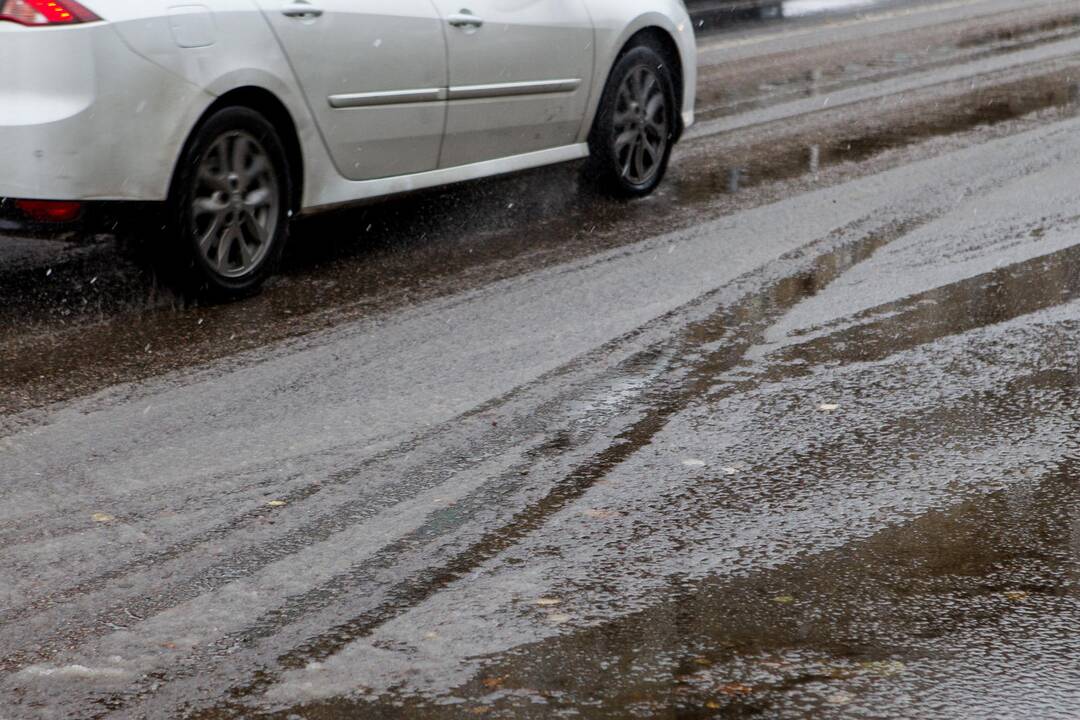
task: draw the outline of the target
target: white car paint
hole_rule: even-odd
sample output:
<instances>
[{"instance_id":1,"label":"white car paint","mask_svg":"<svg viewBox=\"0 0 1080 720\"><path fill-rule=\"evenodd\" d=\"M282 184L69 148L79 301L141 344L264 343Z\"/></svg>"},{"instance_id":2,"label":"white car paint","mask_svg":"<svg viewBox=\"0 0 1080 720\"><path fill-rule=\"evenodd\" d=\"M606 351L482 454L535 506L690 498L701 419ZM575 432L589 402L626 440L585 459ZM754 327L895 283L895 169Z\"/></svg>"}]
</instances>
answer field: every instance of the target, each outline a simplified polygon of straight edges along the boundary
<instances>
[{"instance_id":1,"label":"white car paint","mask_svg":"<svg viewBox=\"0 0 1080 720\"><path fill-rule=\"evenodd\" d=\"M680 51L684 83L682 118L692 124L696 75L693 29L681 0L395 0L390 11L383 0L310 0L323 16L295 16L299 3L280 0L84 0L103 22L58 27L28 27L0 21L0 197L58 200L165 200L183 145L215 99L238 88L258 88L275 96L291 117L303 158L303 211L584 157L587 137L609 71L628 38L651 26L669 33ZM450 24L463 6L485 22L480 28Z\"/></svg>"}]
</instances>

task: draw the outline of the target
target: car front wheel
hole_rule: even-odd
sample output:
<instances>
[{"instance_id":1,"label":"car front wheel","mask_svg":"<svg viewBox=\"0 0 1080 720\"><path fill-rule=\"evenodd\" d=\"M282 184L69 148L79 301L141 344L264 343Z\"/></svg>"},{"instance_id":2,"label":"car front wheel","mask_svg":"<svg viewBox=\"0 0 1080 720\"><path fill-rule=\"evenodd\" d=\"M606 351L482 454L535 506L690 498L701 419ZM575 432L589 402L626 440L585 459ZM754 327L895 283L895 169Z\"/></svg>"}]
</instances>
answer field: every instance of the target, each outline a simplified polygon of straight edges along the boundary
<instances>
[{"instance_id":1,"label":"car front wheel","mask_svg":"<svg viewBox=\"0 0 1080 720\"><path fill-rule=\"evenodd\" d=\"M665 176L676 134L676 97L671 72L662 56L654 48L643 45L629 50L617 62L604 93L596 120L590 136L591 172L603 186L619 195L633 197L645 196L653 192Z\"/></svg>"}]
</instances>

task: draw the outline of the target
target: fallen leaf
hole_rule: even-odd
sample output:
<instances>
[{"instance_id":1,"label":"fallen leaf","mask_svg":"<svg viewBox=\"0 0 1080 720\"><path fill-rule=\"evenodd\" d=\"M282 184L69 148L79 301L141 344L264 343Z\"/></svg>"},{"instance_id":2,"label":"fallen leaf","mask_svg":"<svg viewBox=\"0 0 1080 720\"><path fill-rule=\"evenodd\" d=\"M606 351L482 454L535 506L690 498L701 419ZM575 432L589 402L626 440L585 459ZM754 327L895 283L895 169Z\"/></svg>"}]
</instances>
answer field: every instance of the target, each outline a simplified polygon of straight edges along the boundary
<instances>
[{"instance_id":1,"label":"fallen leaf","mask_svg":"<svg viewBox=\"0 0 1080 720\"><path fill-rule=\"evenodd\" d=\"M114 521L116 519L109 514L97 512L99 513L94 513L91 517L94 522L99 523L109 523Z\"/></svg>"},{"instance_id":2,"label":"fallen leaf","mask_svg":"<svg viewBox=\"0 0 1080 720\"><path fill-rule=\"evenodd\" d=\"M482 680L482 684L489 689L497 689L502 687L508 677L503 676L501 677L490 677Z\"/></svg>"},{"instance_id":3,"label":"fallen leaf","mask_svg":"<svg viewBox=\"0 0 1080 720\"><path fill-rule=\"evenodd\" d=\"M720 709L722 706L714 701L709 701L704 705L708 709Z\"/></svg>"},{"instance_id":4,"label":"fallen leaf","mask_svg":"<svg viewBox=\"0 0 1080 720\"><path fill-rule=\"evenodd\" d=\"M288 502L281 500L272 500L267 503L267 506L275 508L287 506Z\"/></svg>"},{"instance_id":5,"label":"fallen leaf","mask_svg":"<svg viewBox=\"0 0 1080 720\"><path fill-rule=\"evenodd\" d=\"M719 688L720 692L730 696L744 696L753 693L753 687L740 683L730 683Z\"/></svg>"},{"instance_id":6,"label":"fallen leaf","mask_svg":"<svg viewBox=\"0 0 1080 720\"><path fill-rule=\"evenodd\" d=\"M1022 601L1026 599L1030 596L1028 592L1024 591L1008 591L1003 593L1005 598L1011 601L1016 602Z\"/></svg>"},{"instance_id":7,"label":"fallen leaf","mask_svg":"<svg viewBox=\"0 0 1080 720\"><path fill-rule=\"evenodd\" d=\"M561 604L562 600L555 598L547 597L537 599L535 604L542 607L548 607L557 606Z\"/></svg>"},{"instance_id":8,"label":"fallen leaf","mask_svg":"<svg viewBox=\"0 0 1080 720\"><path fill-rule=\"evenodd\" d=\"M891 660L893 661L871 661L860 663L860 666L864 672L882 677L890 677L898 675L904 672L906 668L905 664L899 661Z\"/></svg>"},{"instance_id":9,"label":"fallen leaf","mask_svg":"<svg viewBox=\"0 0 1080 720\"><path fill-rule=\"evenodd\" d=\"M854 698L850 693L839 691L825 698L827 702L833 705L845 705L851 703Z\"/></svg>"},{"instance_id":10,"label":"fallen leaf","mask_svg":"<svg viewBox=\"0 0 1080 720\"><path fill-rule=\"evenodd\" d=\"M787 605L792 604L796 602L796 598L790 595L780 595L773 598L773 602L778 604Z\"/></svg>"},{"instance_id":11,"label":"fallen leaf","mask_svg":"<svg viewBox=\"0 0 1080 720\"><path fill-rule=\"evenodd\" d=\"M478 706L467 711L471 714L476 715L484 715L490 712L493 709L489 706Z\"/></svg>"},{"instance_id":12,"label":"fallen leaf","mask_svg":"<svg viewBox=\"0 0 1080 720\"><path fill-rule=\"evenodd\" d=\"M697 664L703 666L710 666L713 664L711 660L704 656L696 656L693 661Z\"/></svg>"}]
</instances>

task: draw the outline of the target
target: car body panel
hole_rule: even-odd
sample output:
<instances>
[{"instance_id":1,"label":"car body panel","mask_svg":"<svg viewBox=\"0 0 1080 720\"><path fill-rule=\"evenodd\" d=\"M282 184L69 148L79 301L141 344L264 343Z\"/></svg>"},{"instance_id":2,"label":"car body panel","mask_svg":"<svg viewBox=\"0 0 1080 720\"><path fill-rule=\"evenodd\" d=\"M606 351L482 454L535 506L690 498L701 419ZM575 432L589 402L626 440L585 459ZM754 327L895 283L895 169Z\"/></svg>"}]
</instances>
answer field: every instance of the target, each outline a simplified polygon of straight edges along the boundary
<instances>
[{"instance_id":1,"label":"car body panel","mask_svg":"<svg viewBox=\"0 0 1080 720\"><path fill-rule=\"evenodd\" d=\"M586 111L594 74L594 28L584 0L433 0L447 22L446 31L450 63L448 116L440 168L450 167L573 144L577 139ZM451 18L465 5L483 26L451 26Z\"/></svg>"},{"instance_id":2,"label":"car body panel","mask_svg":"<svg viewBox=\"0 0 1080 720\"><path fill-rule=\"evenodd\" d=\"M429 171L437 168L446 118L446 103L441 92L447 85L447 56L442 21L429 0L395 0L387 10L385 0L318 0L324 16L310 20L285 16L281 0L258 0L288 56L339 173L350 181ZM330 58L336 67L326 67Z\"/></svg>"},{"instance_id":3,"label":"car body panel","mask_svg":"<svg viewBox=\"0 0 1080 720\"><path fill-rule=\"evenodd\" d=\"M582 67L534 62L540 72L525 75L528 57L557 35L523 36L531 52L502 61L526 82L582 80L574 89L509 95L495 102L450 92L475 85L519 82L475 74L466 78L497 81L455 85L445 65L435 66L440 43L435 39L426 76L394 76L393 66L403 63L393 46L378 30L363 32L356 44L367 48L365 68L386 79L364 85L354 73L324 69L324 86L303 88L297 73L256 0L145 0L138 4L120 0L85 0L105 22L53 28L28 28L0 21L0 135L0 196L64 200L165 200L183 146L201 119L221 96L240 88L258 88L276 97L295 124L303 168L303 191L298 210L309 212L361 200L584 157L589 152L585 143L608 75L622 47L636 32L649 27L661 28L675 40L684 67L683 121L692 122L696 72L693 33L685 8L679 0L491 0L491 18L518 7L568 4L586 9L593 28L583 28L578 15L560 42L590 47L571 54ZM331 97L438 88L441 98L412 103L371 103L363 97L350 107L331 107ZM445 106L450 135L438 168L432 159L431 124L437 124ZM470 132L469 123L497 122L501 113L507 130L499 136L487 125L498 151L483 148L483 132ZM428 111L427 117L411 122L398 112L410 106ZM451 31L444 16L439 20L444 36ZM481 66L479 55L460 66ZM333 37L338 47L348 47L348 41ZM491 112L470 112L487 103Z\"/></svg>"},{"instance_id":4,"label":"car body panel","mask_svg":"<svg viewBox=\"0 0 1080 720\"><path fill-rule=\"evenodd\" d=\"M4 69L0 94L0 196L64 200L137 200L165 198L175 158L201 107L213 100L211 94L130 51L110 25L56 28L25 28L9 23L0 23L0 68ZM124 83L99 82L102 77L124 77ZM106 113L103 108L120 110Z\"/></svg>"}]
</instances>

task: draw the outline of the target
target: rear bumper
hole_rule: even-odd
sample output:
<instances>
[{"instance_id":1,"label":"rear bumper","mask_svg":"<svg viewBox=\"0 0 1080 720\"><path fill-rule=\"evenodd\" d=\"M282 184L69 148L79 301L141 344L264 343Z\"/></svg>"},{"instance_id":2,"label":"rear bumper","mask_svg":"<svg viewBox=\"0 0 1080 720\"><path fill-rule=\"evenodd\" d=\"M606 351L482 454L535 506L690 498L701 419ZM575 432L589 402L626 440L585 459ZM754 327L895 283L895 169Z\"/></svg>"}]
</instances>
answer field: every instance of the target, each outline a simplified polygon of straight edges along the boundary
<instances>
[{"instance_id":1,"label":"rear bumper","mask_svg":"<svg viewBox=\"0 0 1080 720\"><path fill-rule=\"evenodd\" d=\"M84 202L82 211L75 220L61 222L36 220L16 208L16 199L0 197L0 236L7 235L38 238L56 238L76 233L82 235L113 233L135 221L154 216L161 211L158 203L122 201L102 201Z\"/></svg>"},{"instance_id":2,"label":"rear bumper","mask_svg":"<svg viewBox=\"0 0 1080 720\"><path fill-rule=\"evenodd\" d=\"M166 140L177 119L185 117L201 93L197 88L131 51L110 25L103 23L57 28L25 28L8 22L0 25L0 196L49 200L161 200L165 197L179 147Z\"/></svg>"},{"instance_id":3,"label":"rear bumper","mask_svg":"<svg viewBox=\"0 0 1080 720\"><path fill-rule=\"evenodd\" d=\"M85 226L84 221L87 216L85 212L75 221L62 223L56 222L47 223L35 221L16 208L14 199L0 197L0 235L16 235L24 237L39 237L46 238L62 236L75 231L82 231Z\"/></svg>"}]
</instances>

